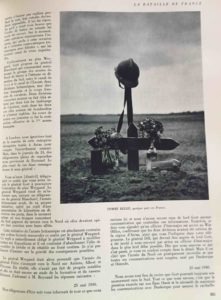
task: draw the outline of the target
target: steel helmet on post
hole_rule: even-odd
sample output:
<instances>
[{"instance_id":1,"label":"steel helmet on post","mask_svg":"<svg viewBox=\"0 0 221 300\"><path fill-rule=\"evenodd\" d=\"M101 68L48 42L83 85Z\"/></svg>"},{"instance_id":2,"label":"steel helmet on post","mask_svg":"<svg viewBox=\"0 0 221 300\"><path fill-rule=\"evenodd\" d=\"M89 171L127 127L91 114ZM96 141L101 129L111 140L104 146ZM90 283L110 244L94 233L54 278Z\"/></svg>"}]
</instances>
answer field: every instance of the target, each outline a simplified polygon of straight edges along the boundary
<instances>
[{"instance_id":1,"label":"steel helmet on post","mask_svg":"<svg viewBox=\"0 0 221 300\"><path fill-rule=\"evenodd\" d=\"M138 84L138 80L140 72L139 69L138 65L130 58L130 59L123 61L120 63L118 65L115 69L115 75L117 78L119 82L119 83L120 88L122 83L124 85L124 87L133 88L137 86Z\"/></svg>"}]
</instances>

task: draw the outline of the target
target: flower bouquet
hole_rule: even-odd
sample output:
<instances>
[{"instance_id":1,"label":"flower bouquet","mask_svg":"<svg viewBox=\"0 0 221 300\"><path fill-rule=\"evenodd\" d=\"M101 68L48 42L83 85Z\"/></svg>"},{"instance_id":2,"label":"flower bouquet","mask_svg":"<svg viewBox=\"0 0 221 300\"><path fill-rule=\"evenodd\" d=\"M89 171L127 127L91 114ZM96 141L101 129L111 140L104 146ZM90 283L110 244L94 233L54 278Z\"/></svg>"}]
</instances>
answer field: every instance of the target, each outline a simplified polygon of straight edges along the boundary
<instances>
[{"instance_id":1,"label":"flower bouquet","mask_svg":"<svg viewBox=\"0 0 221 300\"><path fill-rule=\"evenodd\" d=\"M159 140L161 135L162 134L164 130L163 126L161 122L153 119L146 118L146 119L138 123L138 126L139 132L142 138L143 137L150 138L152 141Z\"/></svg>"},{"instance_id":2,"label":"flower bouquet","mask_svg":"<svg viewBox=\"0 0 221 300\"><path fill-rule=\"evenodd\" d=\"M99 126L95 131L95 140L94 138L95 147L103 150L102 164L105 169L117 167L119 166L119 150L115 150L115 155L112 155L110 152L111 141L113 138L117 138L121 137L119 133L116 132L115 128L112 128L108 130L104 130L102 126Z\"/></svg>"},{"instance_id":3,"label":"flower bouquet","mask_svg":"<svg viewBox=\"0 0 221 300\"><path fill-rule=\"evenodd\" d=\"M138 127L140 136L143 137L150 138L151 144L150 142L150 147L147 152L147 154L146 167L147 171L151 170L151 161L156 159L157 157L157 153L156 149L154 145L155 142L159 142L161 135L162 134L164 129L163 126L161 122L153 119L146 118L146 119L138 123Z\"/></svg>"}]
</instances>

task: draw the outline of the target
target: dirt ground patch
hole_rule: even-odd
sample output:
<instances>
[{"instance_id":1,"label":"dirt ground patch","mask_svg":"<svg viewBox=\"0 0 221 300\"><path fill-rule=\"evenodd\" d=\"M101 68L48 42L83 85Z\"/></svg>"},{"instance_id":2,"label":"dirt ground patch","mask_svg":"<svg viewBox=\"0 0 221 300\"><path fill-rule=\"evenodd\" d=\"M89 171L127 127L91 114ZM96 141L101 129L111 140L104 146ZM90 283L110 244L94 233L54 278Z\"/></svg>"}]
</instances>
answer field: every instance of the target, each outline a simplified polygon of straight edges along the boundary
<instances>
[{"instance_id":1,"label":"dirt ground patch","mask_svg":"<svg viewBox=\"0 0 221 300\"><path fill-rule=\"evenodd\" d=\"M129 171L124 167L117 170L109 170L105 175L91 175L89 167L90 161L78 160L64 164L61 169L62 175L62 183L61 198L63 203L78 202L78 203L89 202L129 201L162 200L177 200L181 199L185 200L198 199L208 199L207 178L207 174L204 172L198 172L198 174L188 173L181 169L179 172L154 170L147 173L143 166L139 172Z\"/></svg>"}]
</instances>

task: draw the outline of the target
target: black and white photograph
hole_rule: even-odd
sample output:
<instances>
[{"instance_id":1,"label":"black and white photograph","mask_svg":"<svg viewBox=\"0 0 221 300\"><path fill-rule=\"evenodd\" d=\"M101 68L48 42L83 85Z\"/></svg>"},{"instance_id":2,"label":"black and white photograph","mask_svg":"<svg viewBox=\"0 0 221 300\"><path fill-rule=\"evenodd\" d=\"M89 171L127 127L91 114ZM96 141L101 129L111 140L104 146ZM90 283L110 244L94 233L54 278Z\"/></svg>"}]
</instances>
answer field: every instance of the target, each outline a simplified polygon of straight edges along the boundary
<instances>
[{"instance_id":1,"label":"black and white photograph","mask_svg":"<svg viewBox=\"0 0 221 300\"><path fill-rule=\"evenodd\" d=\"M60 86L61 90L60 109L61 113L60 126L60 203L89 203L135 201L182 200L209 200L208 186L206 144L203 93L201 27L201 12L138 12L64 12L60 12Z\"/></svg>"}]
</instances>

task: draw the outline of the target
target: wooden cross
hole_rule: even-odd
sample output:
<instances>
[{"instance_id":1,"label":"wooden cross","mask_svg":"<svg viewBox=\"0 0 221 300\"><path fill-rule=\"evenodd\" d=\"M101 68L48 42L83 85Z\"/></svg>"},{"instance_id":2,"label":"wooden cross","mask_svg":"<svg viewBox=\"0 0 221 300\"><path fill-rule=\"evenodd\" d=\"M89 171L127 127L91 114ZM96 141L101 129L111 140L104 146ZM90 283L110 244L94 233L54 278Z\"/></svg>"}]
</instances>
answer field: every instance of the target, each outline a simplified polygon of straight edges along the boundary
<instances>
[{"instance_id":1,"label":"wooden cross","mask_svg":"<svg viewBox=\"0 0 221 300\"><path fill-rule=\"evenodd\" d=\"M133 153L138 152L138 160L133 161L133 170L139 170L139 150L148 150L151 145L151 140L152 139L148 138L128 137L126 138L114 138L110 140L109 147L110 150L120 150L125 152L125 149L128 153ZM92 174L96 175L97 174L103 174L102 159L102 149L97 148L96 137L94 137L87 142L94 148L91 152L91 166ZM163 138L158 141L155 141L154 145L157 150L173 150L180 144L172 139L168 138ZM128 169L131 170L131 165L129 159L133 159L133 155L130 156L128 155Z\"/></svg>"},{"instance_id":2,"label":"wooden cross","mask_svg":"<svg viewBox=\"0 0 221 300\"><path fill-rule=\"evenodd\" d=\"M139 171L139 150L148 150L151 145L151 138L138 138L138 131L136 127L133 123L132 89L130 88L135 87L138 85L139 70L138 66L134 63L132 59L121 62L115 70L115 74L118 79L121 88L121 83L124 87L124 107L121 115L120 116L117 128L117 133L120 133L121 128L123 123L124 111L125 105L127 105L127 119L128 121L127 138L115 138L111 139L108 145L108 149L116 150L120 150L124 153L128 153L128 169L130 170ZM100 174L103 172L102 161L102 149L97 148L96 137L89 140L89 144L95 149L91 151L91 168L93 174ZM161 139L154 143L154 147L159 150L170 150L176 148L178 145L178 143L171 139Z\"/></svg>"}]
</instances>

